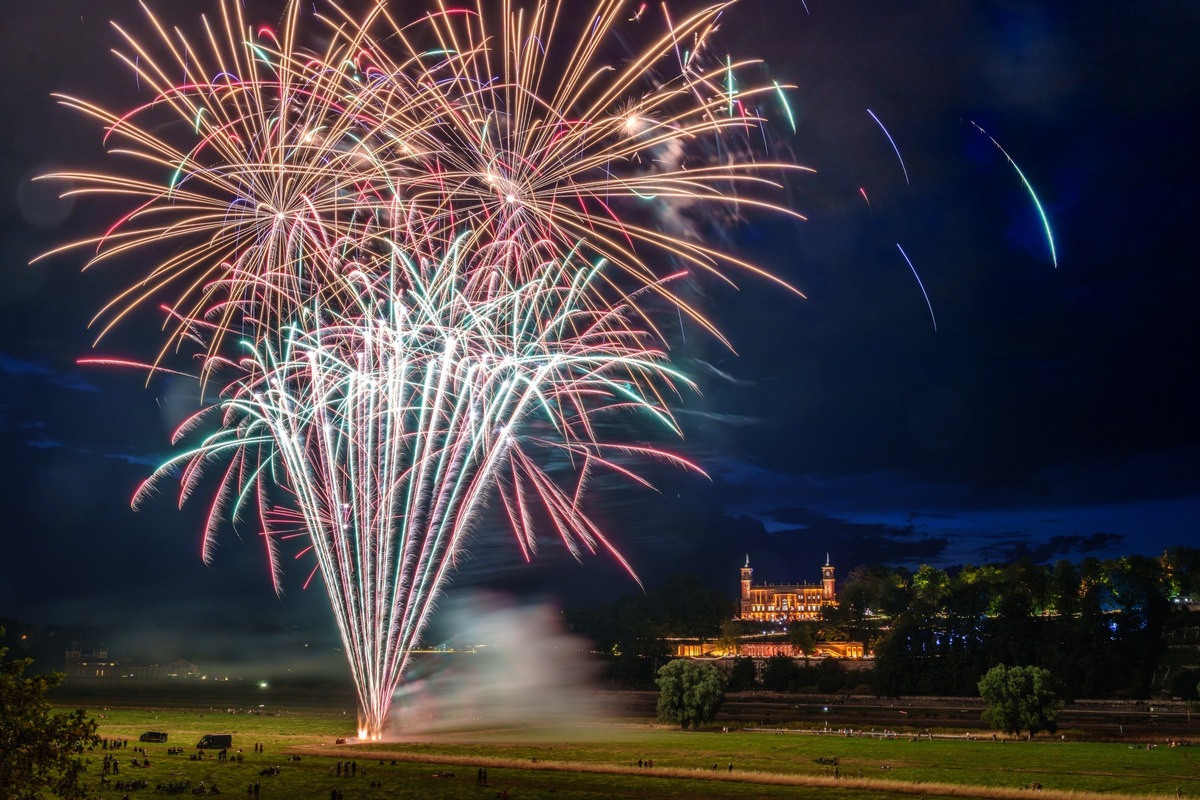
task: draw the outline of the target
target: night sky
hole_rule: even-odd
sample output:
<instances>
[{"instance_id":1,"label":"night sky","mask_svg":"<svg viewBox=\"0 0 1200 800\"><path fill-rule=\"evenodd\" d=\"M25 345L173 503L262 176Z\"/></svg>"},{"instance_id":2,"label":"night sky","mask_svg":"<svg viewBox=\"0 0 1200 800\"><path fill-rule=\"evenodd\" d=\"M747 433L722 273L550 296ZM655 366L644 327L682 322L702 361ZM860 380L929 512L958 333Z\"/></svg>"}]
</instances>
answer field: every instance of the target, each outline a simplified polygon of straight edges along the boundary
<instances>
[{"instance_id":1,"label":"night sky","mask_svg":"<svg viewBox=\"0 0 1200 800\"><path fill-rule=\"evenodd\" d=\"M712 477L654 472L660 495L625 485L602 485L594 512L648 585L686 570L731 593L745 553L764 580L816 580L827 552L841 575L858 564L939 565L1156 553L1172 545L1200 545L1200 430L1196 389L1200 296L1196 114L1200 99L1200 6L1190 0L1131 2L744 0L725 14L718 41L734 55L763 57L771 76L793 84L794 136L777 110L776 151L818 171L791 179L783 199L808 222L753 217L727 233L727 243L805 292L806 300L744 275L737 291L715 285L697 287L737 353L684 327L673 356L704 390L679 403L685 451ZM118 43L109 18L143 31L145 18L129 0L15 0L0 10L3 113L0 117L0 493L4 546L0 556L0 617L164 631L186 620L222 625L283 624L332 631L323 590L299 588L309 566L295 565L276 599L257 537L225 530L213 565L199 561L201 503L178 510L168 492L137 514L128 507L134 487L170 453L169 431L196 398L189 385L75 364L91 352L90 317L142 267L134 259L81 275L79 254L28 265L35 254L112 222L111 202L62 203L28 178L53 169L101 164L99 130L49 97L59 90L121 109L145 97L108 50ZM509 537L481 533L463 561L455 586L484 585L573 605L603 602L638 588L602 555L578 566L547 538L540 558L526 566ZM104 344L104 352L145 356L159 332L136 325ZM206 1L156 3L171 21L192 27ZM1004 148L1037 192L1053 232L1058 268L1030 192L989 135ZM248 14L272 24L279 10L259 1Z\"/></svg>"}]
</instances>

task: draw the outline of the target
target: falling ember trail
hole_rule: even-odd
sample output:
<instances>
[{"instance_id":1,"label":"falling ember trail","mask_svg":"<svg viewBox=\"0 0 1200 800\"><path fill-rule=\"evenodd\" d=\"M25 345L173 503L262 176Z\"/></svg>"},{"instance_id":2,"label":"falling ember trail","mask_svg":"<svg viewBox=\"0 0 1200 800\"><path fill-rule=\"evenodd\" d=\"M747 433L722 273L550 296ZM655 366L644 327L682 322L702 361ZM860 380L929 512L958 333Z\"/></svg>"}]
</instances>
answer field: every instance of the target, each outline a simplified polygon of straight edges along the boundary
<instances>
[{"instance_id":1,"label":"falling ember trail","mask_svg":"<svg viewBox=\"0 0 1200 800\"><path fill-rule=\"evenodd\" d=\"M908 256L899 243L896 243L897 248L908 265L914 276L923 295L930 314L934 332L937 332L937 327L936 318L927 292L920 277Z\"/></svg>"},{"instance_id":2,"label":"falling ember trail","mask_svg":"<svg viewBox=\"0 0 1200 800\"><path fill-rule=\"evenodd\" d=\"M901 167L907 184L911 185L909 179L908 173L901 154L897 145L890 133L873 111L867 108L867 113L871 116L886 136L894 151Z\"/></svg>"},{"instance_id":3,"label":"falling ember trail","mask_svg":"<svg viewBox=\"0 0 1200 800\"><path fill-rule=\"evenodd\" d=\"M1005 158L1015 171L1034 204L1041 221L1048 246L1053 266L1057 269L1058 265L1055 243L1048 217L1032 185L1018 165L1004 148L1000 145L998 141L974 121L970 121L971 125L983 135L987 137Z\"/></svg>"}]
</instances>

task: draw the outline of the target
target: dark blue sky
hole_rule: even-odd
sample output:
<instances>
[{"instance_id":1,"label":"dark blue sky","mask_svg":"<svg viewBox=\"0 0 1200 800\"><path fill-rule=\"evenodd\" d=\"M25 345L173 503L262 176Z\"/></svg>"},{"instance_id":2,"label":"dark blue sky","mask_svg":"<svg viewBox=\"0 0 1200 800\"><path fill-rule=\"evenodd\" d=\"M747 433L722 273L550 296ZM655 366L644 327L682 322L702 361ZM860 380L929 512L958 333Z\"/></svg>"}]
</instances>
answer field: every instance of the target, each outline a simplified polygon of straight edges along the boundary
<instances>
[{"instance_id":1,"label":"dark blue sky","mask_svg":"<svg viewBox=\"0 0 1200 800\"><path fill-rule=\"evenodd\" d=\"M1144 3L797 0L743 0L725 15L719 39L734 54L762 56L773 76L790 83L797 133L780 124L778 147L818 173L791 181L787 200L808 222L754 219L730 234L732 244L807 293L805 301L748 278L737 291L701 286L736 355L688 330L675 358L704 388L679 406L687 450L713 478L662 475L657 496L626 486L603 487L596 513L648 583L677 571L694 571L732 592L735 569L747 552L764 579L815 580L827 551L841 571L870 562L912 565L1104 556L1200 544L1200 426L1196 421L1200 291L1195 113L1200 96L1200 6L1186 0ZM0 138L0 444L4 555L0 560L0 615L45 621L153 625L176 618L270 616L325 624L323 593L298 589L307 567L294 569L282 601L272 595L258 544L227 534L213 566L200 564L198 507L177 511L168 496L135 515L127 503L136 484L170 451L167 433L188 401L188 386L74 365L91 351L87 320L140 266L129 262L84 276L73 256L27 267L34 254L100 227L113 213L101 203L60 205L27 179L52 168L97 163L99 132L49 98L61 90L116 106L137 99L137 88L106 51L117 43L107 18L143 25L134 1L20 0L0 10L4 86ZM587 603L636 589L601 557L577 567L550 543L542 559L527 567L504 535L481 535L457 580ZM1050 220L1059 261L1055 269L1038 212L1014 167L977 125L1003 146L1035 189ZM161 12L188 26L209 3L175 0ZM133 331L107 346L140 353L146 331ZM900 248L922 280L932 312Z\"/></svg>"}]
</instances>

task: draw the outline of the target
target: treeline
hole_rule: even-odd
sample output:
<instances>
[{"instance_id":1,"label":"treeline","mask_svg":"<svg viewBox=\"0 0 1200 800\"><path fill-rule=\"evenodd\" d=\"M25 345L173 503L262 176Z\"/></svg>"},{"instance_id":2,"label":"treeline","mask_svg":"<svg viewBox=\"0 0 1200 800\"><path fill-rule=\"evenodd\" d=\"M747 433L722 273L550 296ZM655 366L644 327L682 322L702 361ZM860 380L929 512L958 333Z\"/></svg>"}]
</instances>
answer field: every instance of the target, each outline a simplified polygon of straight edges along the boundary
<instances>
[{"instance_id":1,"label":"treeline","mask_svg":"<svg viewBox=\"0 0 1200 800\"><path fill-rule=\"evenodd\" d=\"M620 597L615 602L594 608L567 611L565 617L570 630L592 641L605 663L605 678L612 683L635 688L654 688L657 669L668 661L670 650L668 638L679 637L714 638L737 611L737 605L726 595L710 590L697 575L679 574L671 577L662 585L647 592Z\"/></svg>"},{"instance_id":2,"label":"treeline","mask_svg":"<svg viewBox=\"0 0 1200 800\"><path fill-rule=\"evenodd\" d=\"M1170 613L1174 601L1187 597L1200 601L1200 549L1178 547L1156 558L1140 556L1036 564L1030 561L949 569L871 566L854 568L838 586L839 607L825 609L823 621L793 625L787 638L806 652L821 641L862 641L876 658L868 674L871 688L880 696L923 695L975 696L980 678L994 665L1039 666L1049 670L1060 683L1066 699L1124 696L1144 699L1159 691L1195 700L1200 672L1200 614ZM651 688L655 672L668 658L671 637L694 637L730 645L762 626L733 624L736 602L707 588L697 576L679 575L651 592L624 597L600 608L567 612L571 629L593 640L607 662L607 677L615 684ZM758 681L748 665L738 663L730 689L761 687L779 691L838 690L847 678L834 662L796 664L785 658L770 660ZM1195 640L1195 646L1169 650L1163 640ZM1180 637L1172 627L1193 632Z\"/></svg>"},{"instance_id":3,"label":"treeline","mask_svg":"<svg viewBox=\"0 0 1200 800\"><path fill-rule=\"evenodd\" d=\"M1194 696L1197 672L1176 669L1179 687L1153 685L1165 650L1164 635L1173 598L1200 597L1200 550L1176 547L1157 558L1134 556L1105 560L1089 558L1078 563L1062 560L1046 566L1022 560L1008 565L968 566L949 571L924 566L915 572L899 568L875 567L853 569L839 592L840 607L829 612L827 622L845 637L865 641L876 655L871 684L878 695L975 695L981 675L996 664L1040 666L1056 676L1067 699L1119 696L1147 697L1155 690Z\"/></svg>"}]
</instances>

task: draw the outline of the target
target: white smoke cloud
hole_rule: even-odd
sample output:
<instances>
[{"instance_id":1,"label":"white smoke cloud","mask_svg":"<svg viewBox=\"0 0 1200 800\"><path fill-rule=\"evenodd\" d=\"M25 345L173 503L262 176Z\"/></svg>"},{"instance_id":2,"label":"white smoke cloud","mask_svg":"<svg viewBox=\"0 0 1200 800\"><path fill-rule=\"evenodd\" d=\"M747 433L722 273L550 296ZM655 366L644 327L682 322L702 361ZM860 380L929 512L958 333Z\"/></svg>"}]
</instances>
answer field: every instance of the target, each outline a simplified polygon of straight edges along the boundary
<instances>
[{"instance_id":1,"label":"white smoke cloud","mask_svg":"<svg viewBox=\"0 0 1200 800\"><path fill-rule=\"evenodd\" d=\"M586 641L568 634L560 621L558 610L546 604L519 604L494 593L475 592L449 600L439 612L439 626L454 633L443 643L457 652L453 655L420 655L395 701L391 734L398 737L474 729L557 727L598 720L606 714L595 692L598 667Z\"/></svg>"}]
</instances>

